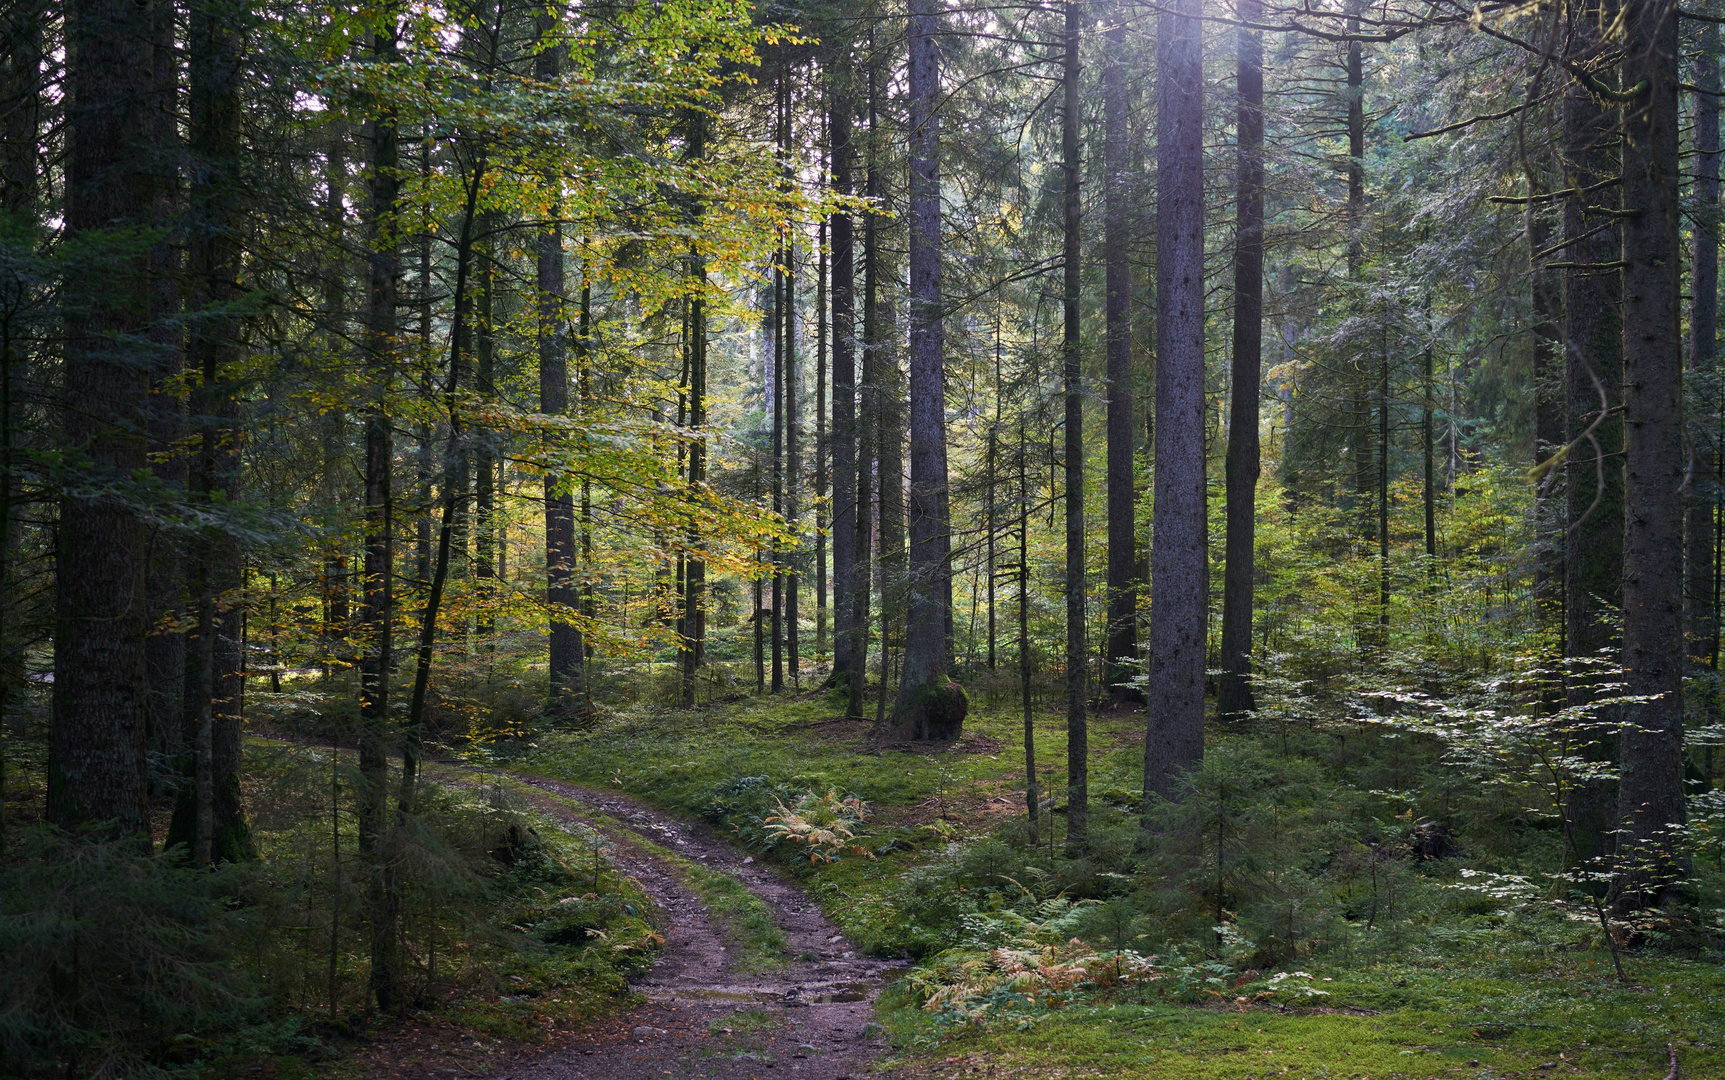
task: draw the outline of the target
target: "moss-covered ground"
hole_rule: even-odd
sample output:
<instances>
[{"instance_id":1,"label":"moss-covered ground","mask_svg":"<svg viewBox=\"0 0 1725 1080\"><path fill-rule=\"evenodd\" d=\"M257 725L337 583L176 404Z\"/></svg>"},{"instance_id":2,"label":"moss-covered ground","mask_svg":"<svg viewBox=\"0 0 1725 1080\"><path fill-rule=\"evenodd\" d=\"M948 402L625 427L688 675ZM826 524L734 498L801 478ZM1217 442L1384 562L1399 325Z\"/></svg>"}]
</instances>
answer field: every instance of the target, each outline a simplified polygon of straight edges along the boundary
<instances>
[{"instance_id":1,"label":"moss-covered ground","mask_svg":"<svg viewBox=\"0 0 1725 1080\"><path fill-rule=\"evenodd\" d=\"M1227 923L1257 897L1287 898L1298 876L1313 914L1278 947L1260 930L1256 948L1228 958L1207 929L1205 890L1132 855L1143 714L1133 709L1093 717L1091 786L1097 855L1071 860L1059 849L1065 768L1063 723L1051 710L1036 713L1038 775L1057 805L1033 842L1024 821L1023 719L1012 703L977 703L956 746L878 745L827 696L811 693L770 702L754 698L693 710L638 707L581 732L553 734L491 751L512 769L622 790L668 809L703 818L785 861L839 926L869 951L924 959L960 943L968 920L1039 895L1092 900L1090 931L1106 947L1111 915L1116 947L1163 953L1162 963L1200 974L1065 996L1033 1009L1002 1009L978 1022L924 1011L908 988L887 993L881 1014L899 1049L891 1066L912 1077L968 1076L1404 1080L1525 1076L1664 1077L1670 1043L1687 1077L1725 1076L1725 971L1716 937L1651 934L1625 953L1628 983L1618 981L1598 932L1561 905L1470 890L1457 873L1464 866L1531 876L1554 867L1552 828L1444 772L1431 751L1350 733L1219 733L1212 741L1268 773L1245 787L1278 824L1207 867L1227 873ZM828 863L774 839L762 822L796 793L832 791L866 799L875 813L855 851ZM1449 814L1461 848L1457 857L1420 863L1401 847L1408 824L1436 807ZM1264 981L1272 970L1308 972L1311 994L1266 993ZM1367 850L1370 885L1345 855Z\"/></svg>"}]
</instances>

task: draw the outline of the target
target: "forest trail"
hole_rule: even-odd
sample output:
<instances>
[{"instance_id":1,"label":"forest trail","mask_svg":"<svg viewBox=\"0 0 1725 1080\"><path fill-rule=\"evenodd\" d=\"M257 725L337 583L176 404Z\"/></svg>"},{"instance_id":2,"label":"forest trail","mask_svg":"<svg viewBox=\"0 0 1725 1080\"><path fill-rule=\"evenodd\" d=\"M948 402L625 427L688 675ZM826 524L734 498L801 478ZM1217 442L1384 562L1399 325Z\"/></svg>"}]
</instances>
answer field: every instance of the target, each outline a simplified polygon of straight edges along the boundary
<instances>
[{"instance_id":1,"label":"forest trail","mask_svg":"<svg viewBox=\"0 0 1725 1080\"><path fill-rule=\"evenodd\" d=\"M491 1075L516 1080L751 1080L774 1077L808 1080L862 1080L888 1044L874 1023L873 1003L893 962L861 958L803 891L716 837L708 827L676 819L625 795L528 775L505 773L520 798L559 821L588 824L617 845L612 864L636 879L665 915L665 946L651 969L633 983L645 1003L574 1032L550 1050ZM678 856L735 878L770 907L786 941L784 966L757 975L738 970L723 927L672 868L638 840L673 850ZM425 1080L448 1080L451 1072L425 1073Z\"/></svg>"}]
</instances>

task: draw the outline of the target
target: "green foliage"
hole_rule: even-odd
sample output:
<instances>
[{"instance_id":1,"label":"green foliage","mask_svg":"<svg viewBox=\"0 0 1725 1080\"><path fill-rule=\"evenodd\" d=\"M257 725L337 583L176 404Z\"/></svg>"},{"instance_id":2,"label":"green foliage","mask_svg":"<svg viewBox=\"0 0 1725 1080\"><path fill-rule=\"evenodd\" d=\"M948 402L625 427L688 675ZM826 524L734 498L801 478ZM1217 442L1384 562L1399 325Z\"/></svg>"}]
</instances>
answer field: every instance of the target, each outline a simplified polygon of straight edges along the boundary
<instances>
[{"instance_id":1,"label":"green foliage","mask_svg":"<svg viewBox=\"0 0 1725 1080\"><path fill-rule=\"evenodd\" d=\"M269 1019L257 988L237 964L247 939L259 931L255 913L235 908L232 902L249 870L233 867L214 875L187 868L177 853L157 856L131 842L105 841L38 826L15 835L13 857L0 867L0 955L7 957L7 976L0 980L0 1058L20 1072L59 1068L76 1075L97 1077L149 1075L198 1060L208 1046L204 1033L217 1028L245 1028Z\"/></svg>"}]
</instances>

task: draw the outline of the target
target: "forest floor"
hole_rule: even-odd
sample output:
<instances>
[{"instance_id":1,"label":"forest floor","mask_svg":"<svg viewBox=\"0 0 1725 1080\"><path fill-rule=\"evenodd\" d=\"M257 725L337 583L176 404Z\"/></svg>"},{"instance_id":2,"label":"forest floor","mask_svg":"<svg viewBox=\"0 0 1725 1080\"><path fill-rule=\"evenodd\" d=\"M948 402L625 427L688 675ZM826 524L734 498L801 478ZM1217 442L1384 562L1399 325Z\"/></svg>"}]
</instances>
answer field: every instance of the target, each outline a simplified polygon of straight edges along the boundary
<instances>
[{"instance_id":1,"label":"forest floor","mask_svg":"<svg viewBox=\"0 0 1725 1080\"><path fill-rule=\"evenodd\" d=\"M440 1039L429 1029L400 1028L364 1051L355 1063L357 1074L371 1080L447 1080L451 1077L480 1076L528 1080L659 1080L663 1077L750 1080L764 1075L802 1080L860 1080L888 1044L874 1017L874 1002L894 962L861 957L803 891L771 867L719 839L708 826L684 822L625 794L549 779L492 773L483 782L503 785L513 801L552 821L595 828L616 846L606 859L637 882L660 911L666 944L649 971L631 986L641 1003L554 1036L545 1047L488 1048L469 1036ZM455 784L472 782L473 773L444 766L435 770L438 779Z\"/></svg>"}]
</instances>

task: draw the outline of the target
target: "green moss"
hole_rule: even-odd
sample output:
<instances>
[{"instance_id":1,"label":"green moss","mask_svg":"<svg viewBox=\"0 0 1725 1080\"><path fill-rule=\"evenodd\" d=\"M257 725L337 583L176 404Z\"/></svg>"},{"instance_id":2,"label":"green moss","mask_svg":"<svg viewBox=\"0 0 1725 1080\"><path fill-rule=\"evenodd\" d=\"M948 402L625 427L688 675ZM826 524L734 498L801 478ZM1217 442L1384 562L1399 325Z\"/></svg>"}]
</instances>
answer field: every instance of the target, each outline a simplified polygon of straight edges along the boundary
<instances>
[{"instance_id":1,"label":"green moss","mask_svg":"<svg viewBox=\"0 0 1725 1080\"><path fill-rule=\"evenodd\" d=\"M513 794L564 806L595 826L608 830L612 836L627 836L629 842L668 866L685 885L691 889L723 928L734 951L733 962L739 970L757 972L780 968L788 961L786 937L773 920L773 909L736 878L688 859L629 830L626 824L590 806L507 778L495 780Z\"/></svg>"}]
</instances>

